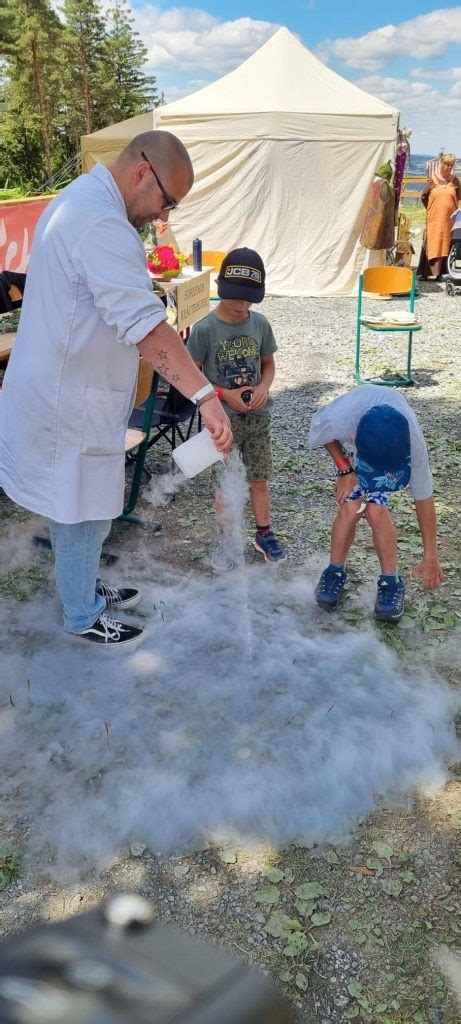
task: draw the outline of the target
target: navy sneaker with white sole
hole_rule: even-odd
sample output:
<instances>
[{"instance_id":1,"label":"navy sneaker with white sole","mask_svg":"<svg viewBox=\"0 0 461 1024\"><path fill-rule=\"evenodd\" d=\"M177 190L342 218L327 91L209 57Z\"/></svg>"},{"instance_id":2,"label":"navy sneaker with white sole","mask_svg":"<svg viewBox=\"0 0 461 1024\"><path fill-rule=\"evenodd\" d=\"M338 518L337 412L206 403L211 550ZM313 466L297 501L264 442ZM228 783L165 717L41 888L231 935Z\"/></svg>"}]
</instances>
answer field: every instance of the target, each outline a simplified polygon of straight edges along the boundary
<instances>
[{"instance_id":1,"label":"navy sneaker with white sole","mask_svg":"<svg viewBox=\"0 0 461 1024\"><path fill-rule=\"evenodd\" d=\"M384 621L397 622L403 616L405 605L405 585L401 575L396 578L392 576L380 575L377 584L377 597L374 610L375 617L380 621Z\"/></svg>"},{"instance_id":2,"label":"navy sneaker with white sole","mask_svg":"<svg viewBox=\"0 0 461 1024\"><path fill-rule=\"evenodd\" d=\"M142 593L136 588L117 588L111 587L101 582L95 592L106 600L106 607L121 610L131 608L137 606L142 599Z\"/></svg>"},{"instance_id":3,"label":"navy sneaker with white sole","mask_svg":"<svg viewBox=\"0 0 461 1024\"><path fill-rule=\"evenodd\" d=\"M271 530L263 533L256 533L254 544L255 549L264 556L265 561L271 563L280 563L286 561L287 557L286 553L275 535Z\"/></svg>"},{"instance_id":4,"label":"navy sneaker with white sole","mask_svg":"<svg viewBox=\"0 0 461 1024\"><path fill-rule=\"evenodd\" d=\"M340 601L347 578L347 574L345 570L329 565L323 572L315 590L315 594L317 602L323 609L330 611L336 609Z\"/></svg>"}]
</instances>

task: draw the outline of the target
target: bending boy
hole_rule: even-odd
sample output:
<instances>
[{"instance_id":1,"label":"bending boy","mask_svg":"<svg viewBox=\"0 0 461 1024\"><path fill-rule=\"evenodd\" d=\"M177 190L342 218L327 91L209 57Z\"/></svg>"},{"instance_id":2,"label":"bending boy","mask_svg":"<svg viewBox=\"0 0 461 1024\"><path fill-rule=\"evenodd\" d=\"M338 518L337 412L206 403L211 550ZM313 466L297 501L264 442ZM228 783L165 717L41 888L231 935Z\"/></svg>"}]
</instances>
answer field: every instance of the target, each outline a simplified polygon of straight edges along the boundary
<instances>
[{"instance_id":1,"label":"bending boy","mask_svg":"<svg viewBox=\"0 0 461 1024\"><path fill-rule=\"evenodd\" d=\"M373 542L381 570L378 580L374 615L382 621L398 621L404 612L405 585L397 566L397 533L388 508L390 494L410 485L423 543L423 558L412 574L422 578L425 589L437 588L444 579L437 552L436 522L432 478L425 441L417 418L403 396L381 385L364 384L335 400L314 415L311 425L309 439L311 447L324 445L334 461L336 470L336 498L339 508L332 528L330 563L323 572L316 589L317 603L327 610L334 610L339 603L347 577L345 564L360 519L364 516L372 530Z\"/></svg>"}]
</instances>

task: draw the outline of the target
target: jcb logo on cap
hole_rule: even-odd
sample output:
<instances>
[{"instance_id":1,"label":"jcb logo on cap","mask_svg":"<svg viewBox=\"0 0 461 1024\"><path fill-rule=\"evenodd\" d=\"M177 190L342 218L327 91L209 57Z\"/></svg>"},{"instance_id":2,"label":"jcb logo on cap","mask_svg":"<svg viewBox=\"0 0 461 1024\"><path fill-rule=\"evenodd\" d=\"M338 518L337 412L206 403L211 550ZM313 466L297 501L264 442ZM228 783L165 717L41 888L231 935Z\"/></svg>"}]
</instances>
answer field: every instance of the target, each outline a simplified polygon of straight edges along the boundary
<instances>
[{"instance_id":1,"label":"jcb logo on cap","mask_svg":"<svg viewBox=\"0 0 461 1024\"><path fill-rule=\"evenodd\" d=\"M225 279L237 279L249 281L258 284L262 284L262 275L260 270L258 269L245 266L232 265L225 267Z\"/></svg>"}]
</instances>

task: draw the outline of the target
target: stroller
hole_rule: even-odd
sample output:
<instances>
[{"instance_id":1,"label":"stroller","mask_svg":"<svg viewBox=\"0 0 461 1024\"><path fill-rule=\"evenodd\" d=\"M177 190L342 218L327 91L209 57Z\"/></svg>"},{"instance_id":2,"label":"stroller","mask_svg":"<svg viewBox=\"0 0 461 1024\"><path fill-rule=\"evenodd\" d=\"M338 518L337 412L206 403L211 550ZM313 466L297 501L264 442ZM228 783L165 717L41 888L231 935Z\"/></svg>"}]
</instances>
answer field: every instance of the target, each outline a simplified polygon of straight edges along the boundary
<instances>
[{"instance_id":1,"label":"stroller","mask_svg":"<svg viewBox=\"0 0 461 1024\"><path fill-rule=\"evenodd\" d=\"M461 287L461 209L454 214L451 232L451 245L447 261L446 290L446 294L450 296L455 296Z\"/></svg>"}]
</instances>

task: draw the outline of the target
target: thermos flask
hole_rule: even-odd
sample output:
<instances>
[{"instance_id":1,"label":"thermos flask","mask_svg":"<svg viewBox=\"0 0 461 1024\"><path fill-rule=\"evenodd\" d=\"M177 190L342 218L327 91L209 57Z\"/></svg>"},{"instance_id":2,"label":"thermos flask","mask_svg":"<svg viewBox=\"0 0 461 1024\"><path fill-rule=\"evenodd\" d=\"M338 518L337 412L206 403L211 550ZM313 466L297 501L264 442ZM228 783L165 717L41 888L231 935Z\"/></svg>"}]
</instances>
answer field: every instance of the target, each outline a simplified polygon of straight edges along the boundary
<instances>
[{"instance_id":1,"label":"thermos flask","mask_svg":"<svg viewBox=\"0 0 461 1024\"><path fill-rule=\"evenodd\" d=\"M202 241L198 238L193 239L193 267L194 271L202 271Z\"/></svg>"}]
</instances>

